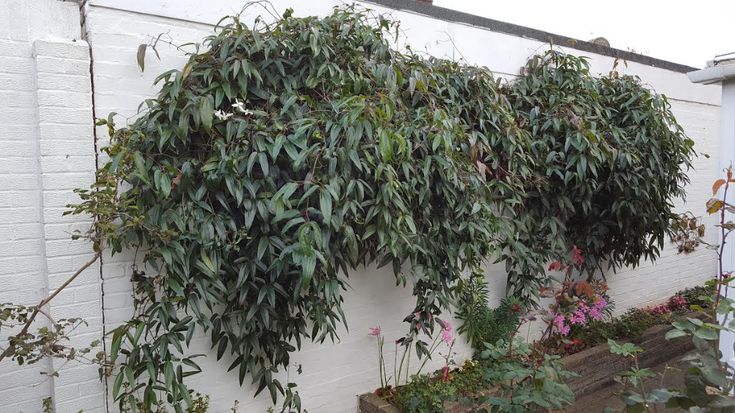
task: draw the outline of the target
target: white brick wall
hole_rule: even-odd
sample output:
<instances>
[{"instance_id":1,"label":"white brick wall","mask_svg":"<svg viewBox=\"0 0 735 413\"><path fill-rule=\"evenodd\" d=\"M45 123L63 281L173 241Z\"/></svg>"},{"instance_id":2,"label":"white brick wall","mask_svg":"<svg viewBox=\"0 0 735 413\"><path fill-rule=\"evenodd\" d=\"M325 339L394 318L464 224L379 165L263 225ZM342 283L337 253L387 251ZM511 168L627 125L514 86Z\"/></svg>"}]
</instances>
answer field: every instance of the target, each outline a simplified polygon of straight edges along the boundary
<instances>
[{"instance_id":1,"label":"white brick wall","mask_svg":"<svg viewBox=\"0 0 735 413\"><path fill-rule=\"evenodd\" d=\"M76 200L70 189L87 186L92 180L95 165L89 47L80 37L79 5L51 0L0 0L0 95L6 107L0 113L0 277L0 302L36 303L90 257L89 246L69 240L69 233L88 224L82 217L61 217L65 205ZM145 74L138 70L135 57L137 46L164 32L177 44L201 40L221 16L241 10L241 0L213 0L203 8L198 0L89 0L85 7L87 40L92 46L95 116L106 117L109 112L119 112L118 123L135 116L140 101L155 94L153 79L164 70L182 66L187 57L171 46L160 44L161 61L148 53ZM378 386L375 340L367 335L367 328L380 323L389 343L404 333L401 319L412 307L411 290L398 288L390 271L368 268L350 275L351 290L346 292L344 305L350 328L338 343L308 344L293 360L303 365L304 375L289 377L298 383L306 407L313 412L355 412L355 395ZM504 77L511 78L531 55L547 47L543 43L405 12L368 5L401 20L406 38L398 43L442 57L462 57L470 63L484 65ZM632 62L621 70L640 76L655 89L669 96L681 124L697 143L697 149L713 157L696 159L687 203L680 202L678 206L702 215L711 183L717 175L719 87L690 84L685 75ZM105 389L93 367L69 364L57 378L44 381L38 372L56 367L47 362L20 368L6 363L0 366L0 405L3 412L39 412L42 397L53 396L58 413L85 411L116 411L115 404L105 399ZM52 303L50 310L55 317L82 316L91 324L73 338L82 346L127 320L132 310L130 275L131 254L103 257L103 267L93 266ZM700 283L714 272L713 256L706 250L683 256L668 247L658 262L608 275L619 313L629 307L657 303L682 288ZM269 405L267 397L252 398L252 388L238 386L236 375L224 373L229 362L217 363L212 356L202 362L205 373L192 377L192 387L211 396L211 412L225 412L239 399L242 412L264 412ZM340 1L301 2L274 0L276 10L294 7L297 15L326 14ZM505 275L501 265L488 265L486 273L495 301L503 296ZM593 72L607 73L613 65L613 58L590 54ZM191 353L206 351L208 344L205 336L196 337ZM97 128L98 146L107 142L106 128ZM467 345L456 347L458 360L470 355ZM386 358L392 371L392 347L386 344ZM101 293L100 276L104 281L104 307Z\"/></svg>"},{"instance_id":2,"label":"white brick wall","mask_svg":"<svg viewBox=\"0 0 735 413\"><path fill-rule=\"evenodd\" d=\"M50 0L23 1L19 0L0 0L0 95L6 107L0 115L0 217L0 275L3 287L0 291L0 301L33 305L64 282L80 265L91 257L90 246L83 242L70 242L70 232L88 225L89 219L61 216L67 204L76 201L72 188L88 186L94 176L95 164L89 47L80 37L81 30L78 5ZM20 367L5 361L0 367L0 410L10 412L39 412L43 398L53 396L56 412L105 412L104 384L99 379L96 366L45 360L37 365ZM102 321L99 266L93 266L80 276L71 288L58 295L47 309L52 318L82 317L90 324L73 332L72 346L85 346L102 336ZM59 376L49 379L39 373L59 370ZM48 320L39 319L40 326Z\"/></svg>"}]
</instances>

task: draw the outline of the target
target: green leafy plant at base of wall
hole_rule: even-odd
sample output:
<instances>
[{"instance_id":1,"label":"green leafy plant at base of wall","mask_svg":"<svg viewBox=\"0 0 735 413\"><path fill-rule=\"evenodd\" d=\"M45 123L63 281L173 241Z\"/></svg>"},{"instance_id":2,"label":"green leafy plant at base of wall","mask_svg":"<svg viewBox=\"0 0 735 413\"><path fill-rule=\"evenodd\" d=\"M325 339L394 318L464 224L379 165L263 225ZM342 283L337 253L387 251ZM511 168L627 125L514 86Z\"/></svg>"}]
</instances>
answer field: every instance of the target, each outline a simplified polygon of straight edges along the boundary
<instances>
[{"instance_id":1,"label":"green leafy plant at base of wall","mask_svg":"<svg viewBox=\"0 0 735 413\"><path fill-rule=\"evenodd\" d=\"M442 380L442 374L414 376L410 383L395 390L392 400L406 413L440 413L446 411L450 403L455 403L476 412L524 412L549 409L560 409L573 403L575 396L563 380L574 375L563 370L558 357L546 355L537 354L530 345L515 338L511 349L508 341L500 340L494 344L484 344L483 349L475 360L469 360L459 369L452 371L446 380Z\"/></svg>"},{"instance_id":2,"label":"green leafy plant at base of wall","mask_svg":"<svg viewBox=\"0 0 735 413\"><path fill-rule=\"evenodd\" d=\"M459 282L457 287L458 301L455 317L462 321L457 331L465 336L474 349L478 352L484 350L484 343L494 343L501 339L508 340L515 332L520 320L520 314L522 310L522 303L513 297L505 297L496 308L489 307L489 291L481 273Z\"/></svg>"}]
</instances>

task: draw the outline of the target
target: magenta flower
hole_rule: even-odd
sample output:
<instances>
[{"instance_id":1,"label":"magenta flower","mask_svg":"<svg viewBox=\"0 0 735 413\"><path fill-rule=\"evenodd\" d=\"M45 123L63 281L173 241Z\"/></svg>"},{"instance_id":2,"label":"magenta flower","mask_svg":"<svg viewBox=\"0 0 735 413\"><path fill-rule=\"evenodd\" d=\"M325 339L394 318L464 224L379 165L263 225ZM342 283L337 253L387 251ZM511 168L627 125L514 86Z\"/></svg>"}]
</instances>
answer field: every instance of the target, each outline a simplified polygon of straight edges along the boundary
<instances>
[{"instance_id":1,"label":"magenta flower","mask_svg":"<svg viewBox=\"0 0 735 413\"><path fill-rule=\"evenodd\" d=\"M586 317L583 311L584 310L578 309L577 311L572 314L569 318L569 320L571 324L580 325L585 324L586 320Z\"/></svg>"},{"instance_id":2,"label":"magenta flower","mask_svg":"<svg viewBox=\"0 0 735 413\"><path fill-rule=\"evenodd\" d=\"M669 306L673 309L687 308L688 302L686 298L680 295L675 295L670 299Z\"/></svg>"},{"instance_id":3,"label":"magenta flower","mask_svg":"<svg viewBox=\"0 0 735 413\"><path fill-rule=\"evenodd\" d=\"M654 314L658 314L659 315L666 314L670 312L670 310L668 306L664 304L661 304L656 306L649 310Z\"/></svg>"},{"instance_id":4,"label":"magenta flower","mask_svg":"<svg viewBox=\"0 0 735 413\"><path fill-rule=\"evenodd\" d=\"M602 312L597 307L593 307L588 310L588 315L594 320L600 320L602 317Z\"/></svg>"},{"instance_id":5,"label":"magenta flower","mask_svg":"<svg viewBox=\"0 0 735 413\"><path fill-rule=\"evenodd\" d=\"M598 294L595 297L594 304L593 302L593 307L600 311L607 307L608 303L603 296L602 296Z\"/></svg>"},{"instance_id":6,"label":"magenta flower","mask_svg":"<svg viewBox=\"0 0 735 413\"><path fill-rule=\"evenodd\" d=\"M565 324L565 316L561 313L557 314L553 321L553 323L559 332L562 336L566 336L570 332L570 328L569 326Z\"/></svg>"},{"instance_id":7,"label":"magenta flower","mask_svg":"<svg viewBox=\"0 0 735 413\"><path fill-rule=\"evenodd\" d=\"M443 325L442 335L442 339L447 345L451 345L454 340L451 323L448 322L444 322Z\"/></svg>"},{"instance_id":8,"label":"magenta flower","mask_svg":"<svg viewBox=\"0 0 735 413\"><path fill-rule=\"evenodd\" d=\"M375 326L377 327L373 327L369 328L369 334L370 336L379 337L381 336L381 327L379 326Z\"/></svg>"}]
</instances>

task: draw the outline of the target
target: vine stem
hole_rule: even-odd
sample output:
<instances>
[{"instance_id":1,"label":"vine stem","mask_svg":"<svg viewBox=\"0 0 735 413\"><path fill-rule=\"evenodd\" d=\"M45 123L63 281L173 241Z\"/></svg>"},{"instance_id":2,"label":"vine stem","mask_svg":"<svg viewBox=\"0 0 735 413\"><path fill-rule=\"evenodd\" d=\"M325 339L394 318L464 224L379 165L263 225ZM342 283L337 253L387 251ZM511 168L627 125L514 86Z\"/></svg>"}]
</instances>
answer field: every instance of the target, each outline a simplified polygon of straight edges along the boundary
<instances>
[{"instance_id":1,"label":"vine stem","mask_svg":"<svg viewBox=\"0 0 735 413\"><path fill-rule=\"evenodd\" d=\"M437 334L437 335L429 349L427 357L424 359L418 370L416 374L418 375L431 357L431 356L436 349L438 347L439 343L438 341L441 335L442 334Z\"/></svg>"},{"instance_id":2,"label":"vine stem","mask_svg":"<svg viewBox=\"0 0 735 413\"><path fill-rule=\"evenodd\" d=\"M719 304L722 288L723 266L723 255L727 236L724 225L725 224L727 201L727 195L731 178L732 168L730 167L728 171L723 194L723 202L720 217L721 243L719 247L718 256L718 264L717 295L714 310L715 318Z\"/></svg>"},{"instance_id":3,"label":"vine stem","mask_svg":"<svg viewBox=\"0 0 735 413\"><path fill-rule=\"evenodd\" d=\"M37 316L42 313L45 314L41 309L51 301L62 291L67 287L83 272L98 260L101 256L103 248L101 242L99 249L92 258L83 265L59 287L52 293L40 301L35 307L33 311L24 324L22 329L15 337L23 336L27 333L31 325ZM10 343L8 347L0 354L0 362L7 357L13 354L16 347L14 344Z\"/></svg>"}]
</instances>

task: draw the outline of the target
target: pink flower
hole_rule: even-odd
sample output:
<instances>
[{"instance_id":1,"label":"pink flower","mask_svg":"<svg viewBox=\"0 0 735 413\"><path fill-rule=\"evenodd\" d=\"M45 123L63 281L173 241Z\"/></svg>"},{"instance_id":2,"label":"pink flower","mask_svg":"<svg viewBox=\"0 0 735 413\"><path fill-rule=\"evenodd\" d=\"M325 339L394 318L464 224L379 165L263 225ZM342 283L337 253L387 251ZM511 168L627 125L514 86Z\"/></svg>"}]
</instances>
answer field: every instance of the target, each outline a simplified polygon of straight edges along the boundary
<instances>
[{"instance_id":1,"label":"pink flower","mask_svg":"<svg viewBox=\"0 0 735 413\"><path fill-rule=\"evenodd\" d=\"M606 306L607 307L608 303L602 295L597 294L594 300L593 307L599 311L603 310Z\"/></svg>"},{"instance_id":2,"label":"pink flower","mask_svg":"<svg viewBox=\"0 0 735 413\"><path fill-rule=\"evenodd\" d=\"M588 315L594 320L599 320L602 318L602 314L600 310L596 307L593 307L588 310Z\"/></svg>"},{"instance_id":3,"label":"pink flower","mask_svg":"<svg viewBox=\"0 0 735 413\"><path fill-rule=\"evenodd\" d=\"M669 307L675 310L678 309L682 308L686 308L688 304L688 302L686 298L680 295L676 295L670 298Z\"/></svg>"},{"instance_id":4,"label":"pink flower","mask_svg":"<svg viewBox=\"0 0 735 413\"><path fill-rule=\"evenodd\" d=\"M562 336L566 336L570 331L570 327L569 326L565 324L565 316L562 314L557 314L554 319L553 323L559 332Z\"/></svg>"},{"instance_id":5,"label":"pink flower","mask_svg":"<svg viewBox=\"0 0 735 413\"><path fill-rule=\"evenodd\" d=\"M377 327L373 327L369 328L369 335L372 336L377 337L381 336L381 327L379 326L375 326Z\"/></svg>"},{"instance_id":6,"label":"pink flower","mask_svg":"<svg viewBox=\"0 0 735 413\"><path fill-rule=\"evenodd\" d=\"M670 311L669 307L663 304L661 304L656 306L649 310L651 313L661 315L669 313Z\"/></svg>"},{"instance_id":7,"label":"pink flower","mask_svg":"<svg viewBox=\"0 0 735 413\"><path fill-rule=\"evenodd\" d=\"M580 325L585 324L586 320L586 317L584 313L581 309L578 309L577 311L572 314L569 318L569 320L571 324Z\"/></svg>"},{"instance_id":8,"label":"pink flower","mask_svg":"<svg viewBox=\"0 0 735 413\"><path fill-rule=\"evenodd\" d=\"M582 254L580 249L575 245L572 248L572 260L575 265L580 266L584 264L584 258Z\"/></svg>"},{"instance_id":9,"label":"pink flower","mask_svg":"<svg viewBox=\"0 0 735 413\"><path fill-rule=\"evenodd\" d=\"M442 339L447 345L451 345L454 340L451 323L447 322L443 322Z\"/></svg>"}]
</instances>

